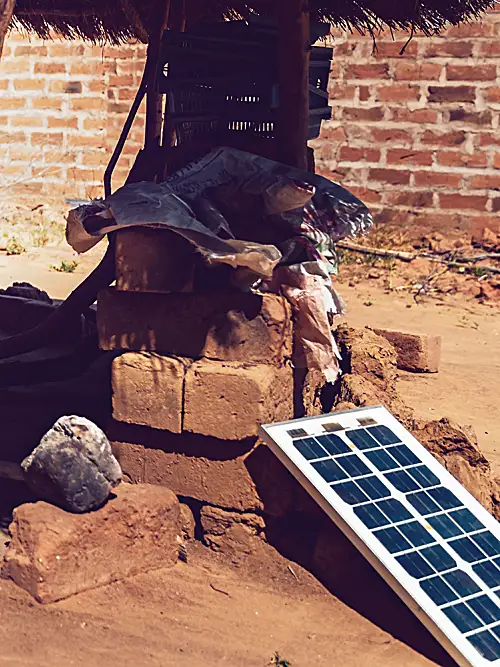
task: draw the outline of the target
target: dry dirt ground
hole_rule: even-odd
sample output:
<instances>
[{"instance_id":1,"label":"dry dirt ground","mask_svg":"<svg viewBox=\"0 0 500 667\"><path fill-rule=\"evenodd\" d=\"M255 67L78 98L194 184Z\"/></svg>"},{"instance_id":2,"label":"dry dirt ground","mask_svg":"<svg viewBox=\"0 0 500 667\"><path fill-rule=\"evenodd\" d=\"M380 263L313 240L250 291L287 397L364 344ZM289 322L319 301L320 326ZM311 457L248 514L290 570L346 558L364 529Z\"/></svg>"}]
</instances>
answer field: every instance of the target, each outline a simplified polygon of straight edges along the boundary
<instances>
[{"instance_id":1,"label":"dry dirt ground","mask_svg":"<svg viewBox=\"0 0 500 667\"><path fill-rule=\"evenodd\" d=\"M232 665L263 667L272 664L296 667L327 665L386 667L399 666L452 665L421 627L408 618L411 638L397 639L391 620L360 612L331 595L312 576L265 545L243 563L230 563L199 545L192 548L188 564L180 563L171 570L161 570L81 595L53 605L40 606L10 582L0 580L0 666L5 667L43 667L70 666L100 667L108 663L143 667L175 665L190 667ZM496 307L458 293L415 299L411 289L389 289L384 267L370 272L366 266L343 265L339 289L348 306L346 321L354 326L374 326L441 334L443 338L442 368L438 375L400 374L399 387L402 396L422 417L437 418L446 415L464 424L472 424L478 436L480 447L500 475L500 414L496 407L500 375L499 316ZM28 207L0 214L0 289L16 281L29 281L55 298L64 298L100 258L103 247L80 259L64 246L61 212L46 206L33 211ZM390 266L389 284L393 284L397 267Z\"/></svg>"}]
</instances>

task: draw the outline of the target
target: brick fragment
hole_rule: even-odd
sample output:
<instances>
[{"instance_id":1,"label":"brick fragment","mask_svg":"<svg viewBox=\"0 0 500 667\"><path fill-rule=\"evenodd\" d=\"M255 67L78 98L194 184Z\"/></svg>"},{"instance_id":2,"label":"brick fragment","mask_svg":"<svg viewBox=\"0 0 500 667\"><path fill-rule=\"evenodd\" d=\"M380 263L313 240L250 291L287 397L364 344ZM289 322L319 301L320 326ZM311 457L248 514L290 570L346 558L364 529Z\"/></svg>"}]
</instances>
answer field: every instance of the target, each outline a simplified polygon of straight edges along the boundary
<instances>
[{"instance_id":1,"label":"brick fragment","mask_svg":"<svg viewBox=\"0 0 500 667\"><path fill-rule=\"evenodd\" d=\"M417 372L437 373L439 369L441 352L441 336L433 335L406 333L394 330L374 329L375 333L383 337L391 343L396 350L397 354L397 366L399 369Z\"/></svg>"},{"instance_id":2,"label":"brick fragment","mask_svg":"<svg viewBox=\"0 0 500 667\"><path fill-rule=\"evenodd\" d=\"M292 355L292 319L290 307L283 298L273 295L260 295L236 292L209 292L185 294L141 293L109 289L100 293L98 300L97 321L101 348L107 350L156 351L177 356L196 358L204 357L229 361L262 361L279 364Z\"/></svg>"},{"instance_id":3,"label":"brick fragment","mask_svg":"<svg viewBox=\"0 0 500 667\"><path fill-rule=\"evenodd\" d=\"M182 427L183 391L187 360L150 353L128 352L112 360L112 400L113 418L122 422L147 426L180 434Z\"/></svg>"},{"instance_id":4,"label":"brick fragment","mask_svg":"<svg viewBox=\"0 0 500 667\"><path fill-rule=\"evenodd\" d=\"M174 494L169 490L147 485L122 484L116 490L116 497L99 510L81 515L75 515L43 502L22 505L16 509L11 527L12 540L6 553L3 574L11 578L40 602L48 603L63 599L80 592L158 568L174 565L178 558L177 537L180 533L179 504Z\"/></svg>"},{"instance_id":5,"label":"brick fragment","mask_svg":"<svg viewBox=\"0 0 500 667\"><path fill-rule=\"evenodd\" d=\"M240 440L257 435L259 426L267 422L282 421L293 417L293 380L291 367L285 366L279 369L265 364L223 363L205 360L193 363L186 375L184 410L184 430L226 440Z\"/></svg>"}]
</instances>

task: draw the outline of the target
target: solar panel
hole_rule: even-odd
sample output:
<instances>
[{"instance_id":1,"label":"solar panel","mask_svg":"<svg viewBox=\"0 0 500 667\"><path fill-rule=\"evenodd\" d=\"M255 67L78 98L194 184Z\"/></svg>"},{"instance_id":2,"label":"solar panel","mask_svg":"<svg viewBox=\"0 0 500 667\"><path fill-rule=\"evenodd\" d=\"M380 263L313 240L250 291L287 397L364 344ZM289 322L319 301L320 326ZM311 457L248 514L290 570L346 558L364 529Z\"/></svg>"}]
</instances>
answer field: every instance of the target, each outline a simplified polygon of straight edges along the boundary
<instances>
[{"instance_id":1,"label":"solar panel","mask_svg":"<svg viewBox=\"0 0 500 667\"><path fill-rule=\"evenodd\" d=\"M335 432L331 432L332 414L261 426L261 435L277 456L367 559L461 666L482 667L486 665L500 666L500 525L477 501L383 406L334 413Z\"/></svg>"}]
</instances>

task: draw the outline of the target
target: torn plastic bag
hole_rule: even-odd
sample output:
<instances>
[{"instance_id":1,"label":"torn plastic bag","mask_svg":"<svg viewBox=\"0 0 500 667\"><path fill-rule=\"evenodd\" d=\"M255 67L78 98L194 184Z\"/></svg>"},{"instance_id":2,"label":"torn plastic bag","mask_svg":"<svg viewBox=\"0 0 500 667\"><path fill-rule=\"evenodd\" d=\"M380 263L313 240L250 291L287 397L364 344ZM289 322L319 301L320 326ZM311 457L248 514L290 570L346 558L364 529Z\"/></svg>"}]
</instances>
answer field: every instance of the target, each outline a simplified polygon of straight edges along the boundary
<instances>
[{"instance_id":1,"label":"torn plastic bag","mask_svg":"<svg viewBox=\"0 0 500 667\"><path fill-rule=\"evenodd\" d=\"M169 229L181 235L196 246L208 263L225 263L235 268L240 267L247 269L253 278L249 280L250 284L261 278L270 278L274 268L281 259L281 254L277 247L232 239L221 239L209 228L197 220L190 206L169 189L166 183L158 185L147 181L123 187L104 201L96 201L84 207L79 207L69 213L66 236L68 241L77 252L85 252L108 233L131 227L144 226Z\"/></svg>"},{"instance_id":2,"label":"torn plastic bag","mask_svg":"<svg viewBox=\"0 0 500 667\"><path fill-rule=\"evenodd\" d=\"M324 262L317 260L286 266L281 266L275 269L272 280L264 282L260 289L283 294L292 306L295 318L294 335L295 342L294 363L296 367L321 370L328 382L335 382L340 372L339 360L341 356L331 331L331 325L333 318L344 314L344 304L331 285L331 280Z\"/></svg>"}]
</instances>

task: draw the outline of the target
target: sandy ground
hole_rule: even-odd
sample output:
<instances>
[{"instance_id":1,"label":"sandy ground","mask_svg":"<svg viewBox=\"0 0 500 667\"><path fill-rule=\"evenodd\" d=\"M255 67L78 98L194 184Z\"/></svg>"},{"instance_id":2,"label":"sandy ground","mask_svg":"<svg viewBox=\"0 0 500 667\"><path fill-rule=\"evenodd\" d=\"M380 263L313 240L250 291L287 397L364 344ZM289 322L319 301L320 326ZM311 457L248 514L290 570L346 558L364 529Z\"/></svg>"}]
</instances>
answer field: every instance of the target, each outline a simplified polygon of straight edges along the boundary
<instances>
[{"instance_id":1,"label":"sandy ground","mask_svg":"<svg viewBox=\"0 0 500 667\"><path fill-rule=\"evenodd\" d=\"M243 665L249 667L276 664L286 667L311 667L329 665L382 667L440 665L452 664L418 624L412 642L396 640L389 617L382 623L348 606L326 591L312 576L265 545L241 569L197 545L186 564L140 576L125 582L91 591L54 605L40 606L10 582L0 580L0 666L44 667L69 666L101 667L106 663L142 667ZM338 286L348 305L347 321L354 326L375 326L441 334L443 338L442 370L436 376L401 373L399 385L402 396L420 415L429 418L449 417L473 425L479 439L480 446L500 474L500 415L496 407L500 361L498 313L494 308L455 296L442 300L430 299L418 304L409 294L387 293L377 278L351 287L347 284L349 268L345 266L343 284ZM0 252L0 288L17 281L29 281L56 298L63 298L79 283L101 256L105 247L95 249L90 255L79 259L61 243L60 230L42 247L30 247L16 256ZM77 262L73 272L54 270L63 263ZM272 659L277 653L281 662Z\"/></svg>"}]
</instances>

